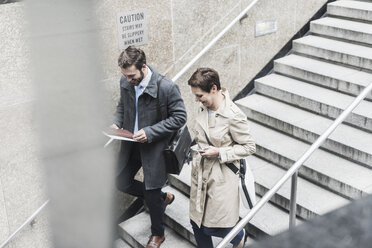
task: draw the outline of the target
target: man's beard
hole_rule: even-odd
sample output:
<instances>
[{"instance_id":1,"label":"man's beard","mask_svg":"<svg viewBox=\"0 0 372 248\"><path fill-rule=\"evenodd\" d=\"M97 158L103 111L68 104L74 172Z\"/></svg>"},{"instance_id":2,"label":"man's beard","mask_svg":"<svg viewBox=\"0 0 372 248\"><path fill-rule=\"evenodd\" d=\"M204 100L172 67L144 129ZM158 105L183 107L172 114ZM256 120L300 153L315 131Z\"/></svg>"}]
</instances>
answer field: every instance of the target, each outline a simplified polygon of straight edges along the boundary
<instances>
[{"instance_id":1,"label":"man's beard","mask_svg":"<svg viewBox=\"0 0 372 248\"><path fill-rule=\"evenodd\" d=\"M140 70L140 77L137 79L133 79L131 80L131 84L135 85L133 86L138 86L143 79L144 77L144 72L143 74L142 70Z\"/></svg>"}]
</instances>

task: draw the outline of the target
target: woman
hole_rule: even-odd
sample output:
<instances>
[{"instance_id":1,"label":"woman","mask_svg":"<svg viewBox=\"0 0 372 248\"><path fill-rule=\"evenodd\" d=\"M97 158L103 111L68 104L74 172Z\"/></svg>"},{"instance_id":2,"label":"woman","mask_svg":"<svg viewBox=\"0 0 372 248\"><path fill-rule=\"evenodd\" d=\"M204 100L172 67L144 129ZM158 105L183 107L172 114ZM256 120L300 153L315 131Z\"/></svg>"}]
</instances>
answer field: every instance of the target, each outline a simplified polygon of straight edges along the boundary
<instances>
[{"instance_id":1,"label":"woman","mask_svg":"<svg viewBox=\"0 0 372 248\"><path fill-rule=\"evenodd\" d=\"M225 163L232 163L239 168L239 160L255 152L255 144L249 132L247 118L239 108L233 103L225 89L221 89L218 73L214 70L209 68L199 68L188 81L192 92L196 96L196 101L202 103L197 115L194 127L192 129L198 148L193 157L192 167L190 199L190 218L198 248L213 248L211 236L225 237L229 233L239 220L239 176L227 167ZM234 247L243 248L247 236L244 229L231 241Z\"/></svg>"}]
</instances>

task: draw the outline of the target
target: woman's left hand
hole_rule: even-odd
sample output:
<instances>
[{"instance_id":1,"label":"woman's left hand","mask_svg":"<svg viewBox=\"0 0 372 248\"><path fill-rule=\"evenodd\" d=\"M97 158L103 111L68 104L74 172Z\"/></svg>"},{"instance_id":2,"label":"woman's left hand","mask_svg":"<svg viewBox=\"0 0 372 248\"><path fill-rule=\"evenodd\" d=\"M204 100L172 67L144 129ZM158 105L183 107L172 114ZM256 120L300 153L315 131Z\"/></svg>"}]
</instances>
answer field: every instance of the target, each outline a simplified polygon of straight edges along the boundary
<instances>
[{"instance_id":1,"label":"woman's left hand","mask_svg":"<svg viewBox=\"0 0 372 248\"><path fill-rule=\"evenodd\" d=\"M219 148L213 146L209 146L202 150L204 151L199 153L202 155L200 156L210 158L214 157L218 157L219 153Z\"/></svg>"}]
</instances>

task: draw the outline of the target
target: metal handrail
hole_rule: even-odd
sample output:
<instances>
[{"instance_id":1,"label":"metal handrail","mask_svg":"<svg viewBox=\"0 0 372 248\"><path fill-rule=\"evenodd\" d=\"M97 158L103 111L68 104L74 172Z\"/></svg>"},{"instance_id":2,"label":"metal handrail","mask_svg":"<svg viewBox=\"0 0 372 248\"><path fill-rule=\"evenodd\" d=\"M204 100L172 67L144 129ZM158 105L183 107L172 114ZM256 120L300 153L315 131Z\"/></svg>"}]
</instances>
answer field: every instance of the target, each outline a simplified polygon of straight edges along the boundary
<instances>
[{"instance_id":1,"label":"metal handrail","mask_svg":"<svg viewBox=\"0 0 372 248\"><path fill-rule=\"evenodd\" d=\"M209 43L204 47L202 51L201 51L180 71L172 78L172 81L175 82L190 68L193 64L211 48L224 34L230 30L232 26L242 18L259 0L254 0L228 25Z\"/></svg>"},{"instance_id":2,"label":"metal handrail","mask_svg":"<svg viewBox=\"0 0 372 248\"><path fill-rule=\"evenodd\" d=\"M33 221L36 217L46 206L49 202L49 200L48 200L38 208L23 224L14 232L8 238L8 239L3 242L0 246L0 248L4 248L16 235L19 232L27 225Z\"/></svg>"},{"instance_id":3,"label":"metal handrail","mask_svg":"<svg viewBox=\"0 0 372 248\"><path fill-rule=\"evenodd\" d=\"M345 119L358 105L367 95L372 89L372 83L366 87L329 127L311 146L301 157L286 173L274 186L273 188L269 190L244 218L241 219L237 224L230 232L219 244L216 248L222 248L226 246L245 226L254 216L271 198L291 176L293 176L303 164L312 154L326 139ZM294 200L292 197L296 195L295 188L296 187L292 187L291 198L290 201ZM295 216L295 207L292 210L291 215ZM295 222L293 217L290 221ZM296 202L294 201L293 205L296 206Z\"/></svg>"}]
</instances>

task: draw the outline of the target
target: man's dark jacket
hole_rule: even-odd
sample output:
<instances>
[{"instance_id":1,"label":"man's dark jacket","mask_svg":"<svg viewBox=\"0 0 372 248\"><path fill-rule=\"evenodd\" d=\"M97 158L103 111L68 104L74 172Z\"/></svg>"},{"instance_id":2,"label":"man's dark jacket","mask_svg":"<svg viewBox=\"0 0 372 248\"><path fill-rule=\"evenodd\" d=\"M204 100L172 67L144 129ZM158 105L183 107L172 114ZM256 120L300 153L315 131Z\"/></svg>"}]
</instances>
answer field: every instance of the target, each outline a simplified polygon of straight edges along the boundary
<instances>
[{"instance_id":1,"label":"man's dark jacket","mask_svg":"<svg viewBox=\"0 0 372 248\"><path fill-rule=\"evenodd\" d=\"M170 138L173 133L184 125L187 117L185 107L180 92L179 87L169 79L164 77L161 81L159 93L160 97L160 105L162 120L158 123L157 106L157 97L158 88L157 84L158 78L162 76L152 68L148 66L152 72L151 78L142 95L139 96L138 103L138 130L144 129L147 137L147 143L140 143L140 152L146 188L147 190L151 189L160 188L164 185L167 179L163 151ZM133 132L135 120L135 93L134 86L131 85L123 75L120 81L120 98L115 115L114 123L119 127ZM119 173L127 166L131 166L130 154L133 142L122 141L119 159Z\"/></svg>"}]
</instances>

